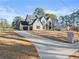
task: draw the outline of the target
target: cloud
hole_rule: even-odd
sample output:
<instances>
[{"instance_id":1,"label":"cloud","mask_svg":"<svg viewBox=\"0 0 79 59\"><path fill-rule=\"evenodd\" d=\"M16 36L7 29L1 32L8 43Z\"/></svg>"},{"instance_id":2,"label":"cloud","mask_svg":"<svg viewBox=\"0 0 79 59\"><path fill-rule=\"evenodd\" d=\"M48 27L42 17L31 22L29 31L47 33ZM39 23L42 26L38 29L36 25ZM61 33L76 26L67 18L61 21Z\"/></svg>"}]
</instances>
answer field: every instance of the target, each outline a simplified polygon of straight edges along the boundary
<instances>
[{"instance_id":1,"label":"cloud","mask_svg":"<svg viewBox=\"0 0 79 59\"><path fill-rule=\"evenodd\" d=\"M17 16L23 16L21 17L25 18L26 14L32 14L33 13L32 9L33 11L33 6L26 6L27 8L26 9L26 13L25 14L21 13L21 14L16 12L18 11L8 6L0 6L0 18L6 18L9 22L11 25L11 21L12 22L14 17ZM63 9L55 10L45 10L46 13L52 13L58 16L59 17L60 16L67 15L72 13L72 11L70 11L70 10L66 8L61 8Z\"/></svg>"},{"instance_id":2,"label":"cloud","mask_svg":"<svg viewBox=\"0 0 79 59\"><path fill-rule=\"evenodd\" d=\"M16 14L15 10L9 7L6 7L0 6L0 16L12 16L16 15Z\"/></svg>"},{"instance_id":3,"label":"cloud","mask_svg":"<svg viewBox=\"0 0 79 59\"><path fill-rule=\"evenodd\" d=\"M52 14L52 13L58 16L58 17L61 16L68 15L72 13L72 11L67 8L61 8L63 9L55 10L47 10L44 12L48 13Z\"/></svg>"},{"instance_id":4,"label":"cloud","mask_svg":"<svg viewBox=\"0 0 79 59\"><path fill-rule=\"evenodd\" d=\"M0 6L0 18L4 18L8 20L9 24L11 24L11 22L12 22L14 17L16 16L20 16L20 14L18 14L13 8L6 6L8 7Z\"/></svg>"},{"instance_id":5,"label":"cloud","mask_svg":"<svg viewBox=\"0 0 79 59\"><path fill-rule=\"evenodd\" d=\"M4 18L8 20L8 21L10 25L13 20L15 16L22 16L24 19L26 16L26 14L32 15L30 14L32 14L31 10L33 9L32 6L27 6L26 11L26 13L22 14L24 13L18 12L16 12L18 11L8 6L0 6L0 18ZM27 9L28 9L28 10L27 11Z\"/></svg>"},{"instance_id":6,"label":"cloud","mask_svg":"<svg viewBox=\"0 0 79 59\"><path fill-rule=\"evenodd\" d=\"M0 18L6 18L9 22L13 21L11 19L16 15L18 14L11 8L9 7L0 6Z\"/></svg>"}]
</instances>

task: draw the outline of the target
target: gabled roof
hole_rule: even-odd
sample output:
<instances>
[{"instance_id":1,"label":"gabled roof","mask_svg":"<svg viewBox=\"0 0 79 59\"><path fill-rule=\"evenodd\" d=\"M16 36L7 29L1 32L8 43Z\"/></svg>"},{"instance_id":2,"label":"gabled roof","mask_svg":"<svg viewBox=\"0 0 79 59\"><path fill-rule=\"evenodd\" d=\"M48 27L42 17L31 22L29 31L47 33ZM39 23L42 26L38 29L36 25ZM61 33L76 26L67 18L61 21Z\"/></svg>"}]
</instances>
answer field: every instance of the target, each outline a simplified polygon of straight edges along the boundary
<instances>
[{"instance_id":1,"label":"gabled roof","mask_svg":"<svg viewBox=\"0 0 79 59\"><path fill-rule=\"evenodd\" d=\"M24 21L20 21L21 24L24 25L28 25L28 22Z\"/></svg>"},{"instance_id":2,"label":"gabled roof","mask_svg":"<svg viewBox=\"0 0 79 59\"><path fill-rule=\"evenodd\" d=\"M37 19L36 19L31 23L33 24L29 24L32 25L34 24L32 23L36 23L34 22L38 19L40 22L42 24L41 20L37 18Z\"/></svg>"},{"instance_id":3,"label":"gabled roof","mask_svg":"<svg viewBox=\"0 0 79 59\"><path fill-rule=\"evenodd\" d=\"M39 19L40 23L43 25L41 21L41 18L42 20L43 16L38 16L40 17L36 16L36 19L32 24L38 19Z\"/></svg>"},{"instance_id":4,"label":"gabled roof","mask_svg":"<svg viewBox=\"0 0 79 59\"><path fill-rule=\"evenodd\" d=\"M50 18L49 17L43 16L31 15L27 15L25 20L31 25L32 25L38 18L39 20L42 24L41 20L43 17L47 20L46 21Z\"/></svg>"},{"instance_id":5,"label":"gabled roof","mask_svg":"<svg viewBox=\"0 0 79 59\"><path fill-rule=\"evenodd\" d=\"M46 20L47 20L51 17L47 17Z\"/></svg>"},{"instance_id":6,"label":"gabled roof","mask_svg":"<svg viewBox=\"0 0 79 59\"><path fill-rule=\"evenodd\" d=\"M33 15L27 15L26 17L26 21L28 21L29 19L33 19L32 20L37 18Z\"/></svg>"},{"instance_id":7,"label":"gabled roof","mask_svg":"<svg viewBox=\"0 0 79 59\"><path fill-rule=\"evenodd\" d=\"M33 25L33 23L38 19L34 19L34 21L29 25Z\"/></svg>"},{"instance_id":8,"label":"gabled roof","mask_svg":"<svg viewBox=\"0 0 79 59\"><path fill-rule=\"evenodd\" d=\"M31 15L27 15L25 21L26 21L30 24L32 24L36 18L35 16Z\"/></svg>"}]
</instances>

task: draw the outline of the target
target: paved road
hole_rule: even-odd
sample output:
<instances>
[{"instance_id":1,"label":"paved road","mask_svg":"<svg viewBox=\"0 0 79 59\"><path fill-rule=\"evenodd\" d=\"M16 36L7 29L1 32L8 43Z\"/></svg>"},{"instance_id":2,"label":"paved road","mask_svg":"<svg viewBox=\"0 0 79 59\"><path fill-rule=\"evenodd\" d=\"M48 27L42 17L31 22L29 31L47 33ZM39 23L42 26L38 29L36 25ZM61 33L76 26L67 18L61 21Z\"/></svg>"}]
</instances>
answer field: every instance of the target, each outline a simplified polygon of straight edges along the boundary
<instances>
[{"instance_id":1,"label":"paved road","mask_svg":"<svg viewBox=\"0 0 79 59\"><path fill-rule=\"evenodd\" d=\"M18 34L25 37L26 39L27 37L27 40L31 41L35 46L39 54L40 58L41 59L64 59L68 57L68 55L69 55L78 50L79 48L79 44L78 43L74 44L65 43L56 41L49 39L45 38L35 35L33 35L23 31L19 31L15 32L18 33Z\"/></svg>"}]
</instances>

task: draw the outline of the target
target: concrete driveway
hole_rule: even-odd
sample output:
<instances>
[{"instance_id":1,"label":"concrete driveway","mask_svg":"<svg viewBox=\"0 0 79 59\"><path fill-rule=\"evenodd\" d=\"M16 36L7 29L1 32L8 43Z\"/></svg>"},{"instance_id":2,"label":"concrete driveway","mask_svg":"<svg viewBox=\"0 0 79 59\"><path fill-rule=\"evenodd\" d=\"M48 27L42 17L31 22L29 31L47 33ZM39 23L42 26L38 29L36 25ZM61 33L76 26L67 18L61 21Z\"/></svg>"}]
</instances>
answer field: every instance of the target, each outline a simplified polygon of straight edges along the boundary
<instances>
[{"instance_id":1,"label":"concrete driveway","mask_svg":"<svg viewBox=\"0 0 79 59\"><path fill-rule=\"evenodd\" d=\"M37 50L40 57L40 59L64 59L68 57L69 55L73 53L79 49L79 43L72 44L66 43L61 42L52 40L50 39L39 36L30 34L24 31L16 31L16 33L20 35L25 37L26 39L27 37L27 40L31 41L35 46Z\"/></svg>"}]
</instances>

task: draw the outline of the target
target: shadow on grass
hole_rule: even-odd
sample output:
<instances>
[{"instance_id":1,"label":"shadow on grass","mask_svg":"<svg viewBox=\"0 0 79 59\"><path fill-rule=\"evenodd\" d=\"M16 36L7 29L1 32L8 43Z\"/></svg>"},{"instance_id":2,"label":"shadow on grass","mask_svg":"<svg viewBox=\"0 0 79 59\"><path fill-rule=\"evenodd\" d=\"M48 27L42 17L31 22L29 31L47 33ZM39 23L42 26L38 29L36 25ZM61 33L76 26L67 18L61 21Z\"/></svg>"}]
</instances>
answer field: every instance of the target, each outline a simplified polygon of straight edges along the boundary
<instances>
[{"instance_id":1,"label":"shadow on grass","mask_svg":"<svg viewBox=\"0 0 79 59\"><path fill-rule=\"evenodd\" d=\"M1 36L10 35L14 35L18 36L22 38L23 38L25 37L21 36L14 32L2 32L2 34L0 34Z\"/></svg>"},{"instance_id":2,"label":"shadow on grass","mask_svg":"<svg viewBox=\"0 0 79 59\"><path fill-rule=\"evenodd\" d=\"M31 42L27 40L22 39L24 38L19 38L11 37L7 37L4 35L0 35L0 37L8 39L12 39L24 41Z\"/></svg>"},{"instance_id":3,"label":"shadow on grass","mask_svg":"<svg viewBox=\"0 0 79 59\"><path fill-rule=\"evenodd\" d=\"M1 44L0 45L0 57L4 59L33 59L31 58L35 59L39 59L37 52L34 46L32 45L30 45L30 46L17 43L15 43L12 45L7 44L3 43Z\"/></svg>"},{"instance_id":4,"label":"shadow on grass","mask_svg":"<svg viewBox=\"0 0 79 59\"><path fill-rule=\"evenodd\" d=\"M39 59L39 56L36 49L34 45L28 45L24 44L26 45L20 43L14 42L13 41L9 43L13 43L11 44L7 43L6 45L6 41L0 41L0 59ZM0 38L9 39L8 40L10 39L23 41L30 42L30 41L22 39L24 38L22 37L17 34L12 32L13 33L8 32L6 33L4 33L0 34ZM13 36L17 36L18 37L13 37ZM11 35L9 36L6 35ZM0 39L1 40L3 39ZM5 43L4 44L4 42L5 42Z\"/></svg>"},{"instance_id":5,"label":"shadow on grass","mask_svg":"<svg viewBox=\"0 0 79 59\"><path fill-rule=\"evenodd\" d=\"M53 40L66 43L72 44L71 43L67 41L67 38L63 36L57 37L51 36L39 35L40 36ZM79 42L79 40L77 40L73 39L75 40L74 43L75 43Z\"/></svg>"},{"instance_id":6,"label":"shadow on grass","mask_svg":"<svg viewBox=\"0 0 79 59\"><path fill-rule=\"evenodd\" d=\"M67 38L65 37L58 37L50 36L40 35L40 36L50 39L57 41L64 42L64 43L68 43L67 40L62 40ZM62 38L62 39L61 40L61 38Z\"/></svg>"}]
</instances>

